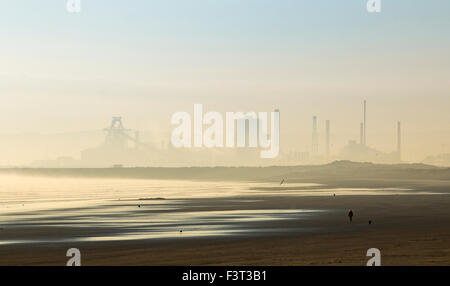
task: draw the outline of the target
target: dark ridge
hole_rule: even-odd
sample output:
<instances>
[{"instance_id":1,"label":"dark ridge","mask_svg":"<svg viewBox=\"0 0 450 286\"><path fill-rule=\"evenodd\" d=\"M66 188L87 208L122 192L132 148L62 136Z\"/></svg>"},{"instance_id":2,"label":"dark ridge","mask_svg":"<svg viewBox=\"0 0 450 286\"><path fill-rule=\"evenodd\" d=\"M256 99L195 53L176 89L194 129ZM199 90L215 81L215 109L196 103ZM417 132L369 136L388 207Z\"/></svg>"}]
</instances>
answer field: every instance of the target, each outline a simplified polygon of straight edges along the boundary
<instances>
[{"instance_id":1,"label":"dark ridge","mask_svg":"<svg viewBox=\"0 0 450 286\"><path fill-rule=\"evenodd\" d=\"M282 166L260 167L197 167L175 168L142 167L126 168L96 168L60 169L14 168L0 169L0 174L9 174L33 176L64 177L118 178L147 179L209 180L264 181L274 181L279 182L281 178L286 178L286 183L293 182L320 182L325 180L386 179L423 179L450 180L450 168L437 167L423 164L398 164L390 165L344 161L336 161L326 165L304 166Z\"/></svg>"}]
</instances>

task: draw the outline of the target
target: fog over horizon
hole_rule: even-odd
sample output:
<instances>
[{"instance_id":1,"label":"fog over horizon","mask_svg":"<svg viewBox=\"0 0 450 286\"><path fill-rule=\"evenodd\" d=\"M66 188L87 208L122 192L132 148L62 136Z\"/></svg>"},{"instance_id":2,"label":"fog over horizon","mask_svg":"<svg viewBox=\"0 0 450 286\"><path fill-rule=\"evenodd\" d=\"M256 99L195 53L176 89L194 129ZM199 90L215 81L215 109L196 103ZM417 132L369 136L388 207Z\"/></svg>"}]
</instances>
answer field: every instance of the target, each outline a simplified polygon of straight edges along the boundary
<instances>
[{"instance_id":1,"label":"fog over horizon","mask_svg":"<svg viewBox=\"0 0 450 286\"><path fill-rule=\"evenodd\" d=\"M42 2L19 0L0 2L0 166L29 166L36 161L49 161L68 156L80 161L83 150L100 147L105 141L105 131L114 116L121 116L125 127L139 132L139 140L145 144L147 160L123 165L162 165L151 159L160 151L160 157L171 157L171 165L176 165L176 158L183 167L199 150L174 150L170 149L171 117L178 110L193 114L194 104L203 104L205 112L269 112L279 108L281 116L280 159L264 161L245 161L244 150L211 150L202 162L191 161L191 165L221 165L220 156L227 157L234 152L233 165L292 164L320 163L342 158L341 152L351 140L360 141L360 124L363 120L363 101L367 99L367 146L387 155L397 150L397 122L401 121L401 162L423 162L427 157L450 153L450 52L450 39L446 34L450 26L450 3L446 1L383 1L383 12L376 15L367 13L364 1L349 1L345 3L330 3L322 1L214 1L200 0L190 4L179 1L136 1L132 3L83 1L83 11L77 15L67 13L64 6L54 1ZM318 117L318 157L325 155L325 121L330 120L330 155L325 159L304 158L312 149L312 116Z\"/></svg>"}]
</instances>

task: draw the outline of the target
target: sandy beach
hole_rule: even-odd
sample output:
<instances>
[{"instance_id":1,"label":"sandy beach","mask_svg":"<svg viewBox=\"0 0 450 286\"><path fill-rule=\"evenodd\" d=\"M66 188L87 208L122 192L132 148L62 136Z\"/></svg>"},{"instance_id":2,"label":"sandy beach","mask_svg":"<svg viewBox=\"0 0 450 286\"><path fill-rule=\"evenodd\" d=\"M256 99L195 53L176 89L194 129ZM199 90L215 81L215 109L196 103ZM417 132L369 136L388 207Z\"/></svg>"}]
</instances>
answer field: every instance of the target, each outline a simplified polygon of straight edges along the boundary
<instances>
[{"instance_id":1,"label":"sandy beach","mask_svg":"<svg viewBox=\"0 0 450 286\"><path fill-rule=\"evenodd\" d=\"M135 278L153 284L160 276L166 284L246 282L276 283L286 277L299 283L308 280L303 274L316 266L362 266L365 277L358 283L385 278L374 273L385 268L365 266L450 266L450 9L450 0L426 1L355 0L351 1L248 0L92 1L84 0L34 1L0 0L0 269L4 266L59 266L67 272L60 281L87 280L81 275L71 275L72 266L164 266L139 268L134 274L123 273L128 285ZM315 284L328 276L334 281L340 275L347 285L357 278L338 267L317 267L310 276ZM216 271L190 270L190 266L223 266L210 269L230 269L234 266L255 266L256 271ZM37 274L54 277L32 267L30 275L14 273L5 267L16 282L26 275L38 282ZM119 277L112 267L113 275L94 273L99 279ZM427 282L436 276L425 269Z\"/></svg>"},{"instance_id":2,"label":"sandy beach","mask_svg":"<svg viewBox=\"0 0 450 286\"><path fill-rule=\"evenodd\" d=\"M381 249L382 265L450 265L450 188L447 180L433 178L428 180L406 179L347 179L301 185L293 180L282 185L278 183L250 184L244 193L234 190L227 196L225 190L242 182L226 182L222 184L224 196L216 196L184 198L128 198L83 202L82 206L64 208L23 211L12 220L4 213L0 229L0 265L66 265L66 250L74 247L80 249L82 256L82 265L300 265L365 265L368 259L365 254L369 248ZM349 222L347 214L350 208L356 213L353 222Z\"/></svg>"}]
</instances>

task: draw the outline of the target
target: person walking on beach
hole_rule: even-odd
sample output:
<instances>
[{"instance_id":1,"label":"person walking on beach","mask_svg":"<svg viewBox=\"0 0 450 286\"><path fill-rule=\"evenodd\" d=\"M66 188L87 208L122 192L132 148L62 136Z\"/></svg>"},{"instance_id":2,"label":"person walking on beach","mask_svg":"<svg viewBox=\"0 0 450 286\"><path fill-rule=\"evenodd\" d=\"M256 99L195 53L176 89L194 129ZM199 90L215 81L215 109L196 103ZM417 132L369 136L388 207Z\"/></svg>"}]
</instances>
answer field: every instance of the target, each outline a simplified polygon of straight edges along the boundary
<instances>
[{"instance_id":1,"label":"person walking on beach","mask_svg":"<svg viewBox=\"0 0 450 286\"><path fill-rule=\"evenodd\" d=\"M351 223L352 221L353 216L353 212L351 209L348 214L348 216Z\"/></svg>"}]
</instances>

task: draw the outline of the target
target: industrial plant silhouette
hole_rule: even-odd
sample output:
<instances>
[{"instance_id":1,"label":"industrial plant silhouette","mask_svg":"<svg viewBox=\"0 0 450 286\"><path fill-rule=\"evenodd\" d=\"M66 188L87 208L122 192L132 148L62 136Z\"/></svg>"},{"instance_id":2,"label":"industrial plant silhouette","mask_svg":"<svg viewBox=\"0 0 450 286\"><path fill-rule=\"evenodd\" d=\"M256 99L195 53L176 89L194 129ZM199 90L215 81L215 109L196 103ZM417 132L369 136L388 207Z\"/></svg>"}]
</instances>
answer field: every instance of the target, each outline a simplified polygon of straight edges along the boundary
<instances>
[{"instance_id":1,"label":"industrial plant silhouette","mask_svg":"<svg viewBox=\"0 0 450 286\"><path fill-rule=\"evenodd\" d=\"M126 128L121 117L117 116L113 117L109 126L102 130L106 133L104 142L97 147L82 150L80 160L76 160L69 157L61 157L55 160L34 161L32 167L121 167L154 166L158 167L171 166L232 166L241 165L245 166L272 165L283 165L322 164L337 160L348 160L358 162L389 163L402 163L401 121L397 123L397 149L390 153L385 153L376 149L368 144L367 103L364 99L363 106L363 116L360 126L360 141L349 140L347 145L340 149L337 155L331 155L332 147L331 143L333 139L331 136L332 120L325 120L325 139L324 148L319 148L319 132L317 115L312 117L312 139L310 152L283 152L282 137L281 141L281 153L278 158L269 160L259 158L258 151L254 148L219 149L209 148L194 148L182 149L174 148L169 144L163 148L159 148L140 139L140 131ZM248 123L246 132L248 134Z\"/></svg>"}]
</instances>

